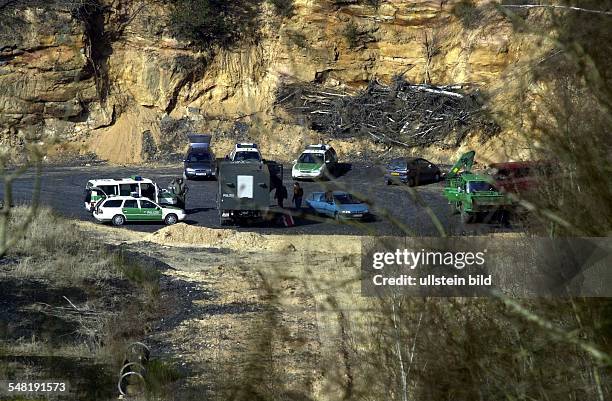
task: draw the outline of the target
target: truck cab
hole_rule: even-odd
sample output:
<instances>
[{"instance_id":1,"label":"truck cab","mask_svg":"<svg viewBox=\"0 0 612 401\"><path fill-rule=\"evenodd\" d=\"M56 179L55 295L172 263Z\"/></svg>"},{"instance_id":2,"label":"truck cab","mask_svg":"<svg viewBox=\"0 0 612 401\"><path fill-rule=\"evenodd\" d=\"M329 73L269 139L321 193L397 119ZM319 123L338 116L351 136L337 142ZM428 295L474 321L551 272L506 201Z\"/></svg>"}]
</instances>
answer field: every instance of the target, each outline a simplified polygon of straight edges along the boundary
<instances>
[{"instance_id":1,"label":"truck cab","mask_svg":"<svg viewBox=\"0 0 612 401\"><path fill-rule=\"evenodd\" d=\"M446 182L444 190L444 195L451 206L451 211L460 213L462 222L467 223L475 221L480 214L490 213L510 207L512 203L510 199L496 189L493 184L493 180L488 175L473 173L471 170L474 160L475 152L471 151L462 155L460 158L446 175Z\"/></svg>"}]
</instances>

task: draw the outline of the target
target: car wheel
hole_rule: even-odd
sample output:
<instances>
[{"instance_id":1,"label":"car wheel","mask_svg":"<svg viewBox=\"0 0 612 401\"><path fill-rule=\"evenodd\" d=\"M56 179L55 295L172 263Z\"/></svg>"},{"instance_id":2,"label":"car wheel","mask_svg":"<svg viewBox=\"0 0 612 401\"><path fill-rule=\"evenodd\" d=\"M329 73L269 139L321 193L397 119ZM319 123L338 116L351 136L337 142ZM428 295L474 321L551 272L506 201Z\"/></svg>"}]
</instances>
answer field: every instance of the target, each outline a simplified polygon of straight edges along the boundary
<instances>
[{"instance_id":1,"label":"car wheel","mask_svg":"<svg viewBox=\"0 0 612 401\"><path fill-rule=\"evenodd\" d=\"M337 178L338 176L338 168L336 164L333 164L329 169L329 173L332 178Z\"/></svg>"},{"instance_id":2,"label":"car wheel","mask_svg":"<svg viewBox=\"0 0 612 401\"><path fill-rule=\"evenodd\" d=\"M177 215L173 214L169 214L165 217L164 221L166 225L172 225L177 223L178 222L178 218Z\"/></svg>"},{"instance_id":3,"label":"car wheel","mask_svg":"<svg viewBox=\"0 0 612 401\"><path fill-rule=\"evenodd\" d=\"M329 168L330 167L324 166L322 170L321 179L322 180L326 181L330 181L333 177Z\"/></svg>"},{"instance_id":4,"label":"car wheel","mask_svg":"<svg viewBox=\"0 0 612 401\"><path fill-rule=\"evenodd\" d=\"M500 220L501 224L505 227L510 227L511 225L511 212L508 210L502 210L501 213Z\"/></svg>"},{"instance_id":5,"label":"car wheel","mask_svg":"<svg viewBox=\"0 0 612 401\"><path fill-rule=\"evenodd\" d=\"M115 215L112 219L112 224L115 226L122 226L125 222L125 217L122 215Z\"/></svg>"},{"instance_id":6,"label":"car wheel","mask_svg":"<svg viewBox=\"0 0 612 401\"><path fill-rule=\"evenodd\" d=\"M334 219L339 222L341 220L340 215L338 212L335 212L334 215Z\"/></svg>"},{"instance_id":7,"label":"car wheel","mask_svg":"<svg viewBox=\"0 0 612 401\"><path fill-rule=\"evenodd\" d=\"M392 181L389 179L386 180L386 185L392 185Z\"/></svg>"},{"instance_id":8,"label":"car wheel","mask_svg":"<svg viewBox=\"0 0 612 401\"><path fill-rule=\"evenodd\" d=\"M463 224L467 224L471 223L474 219L474 215L473 214L466 211L464 209L463 204L460 208L460 213L461 221Z\"/></svg>"},{"instance_id":9,"label":"car wheel","mask_svg":"<svg viewBox=\"0 0 612 401\"><path fill-rule=\"evenodd\" d=\"M414 177L410 177L408 180L408 184L410 187L414 187L416 184L415 178Z\"/></svg>"}]
</instances>

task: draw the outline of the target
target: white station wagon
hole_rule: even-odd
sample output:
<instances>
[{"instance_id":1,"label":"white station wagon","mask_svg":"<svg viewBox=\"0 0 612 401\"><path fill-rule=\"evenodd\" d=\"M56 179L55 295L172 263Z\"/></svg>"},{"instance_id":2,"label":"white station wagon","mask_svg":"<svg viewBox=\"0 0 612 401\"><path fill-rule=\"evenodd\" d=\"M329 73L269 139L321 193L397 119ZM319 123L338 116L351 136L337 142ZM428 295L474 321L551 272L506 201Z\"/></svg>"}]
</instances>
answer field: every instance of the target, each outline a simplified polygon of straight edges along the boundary
<instances>
[{"instance_id":1,"label":"white station wagon","mask_svg":"<svg viewBox=\"0 0 612 401\"><path fill-rule=\"evenodd\" d=\"M179 208L168 206L162 206L146 198L137 198L129 196L117 196L106 199L97 204L92 214L96 220L103 222L110 222L116 226L120 226L128 222L144 222L149 221L162 222L168 225L174 224L185 219L186 215L185 211Z\"/></svg>"}]
</instances>

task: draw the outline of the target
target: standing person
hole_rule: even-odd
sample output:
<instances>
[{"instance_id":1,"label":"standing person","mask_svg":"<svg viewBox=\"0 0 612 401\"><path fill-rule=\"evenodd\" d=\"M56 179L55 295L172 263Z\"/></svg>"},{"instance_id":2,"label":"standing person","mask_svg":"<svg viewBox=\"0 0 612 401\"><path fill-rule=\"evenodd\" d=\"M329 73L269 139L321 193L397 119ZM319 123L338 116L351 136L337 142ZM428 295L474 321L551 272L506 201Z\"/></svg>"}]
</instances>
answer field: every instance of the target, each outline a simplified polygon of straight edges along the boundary
<instances>
[{"instance_id":1,"label":"standing person","mask_svg":"<svg viewBox=\"0 0 612 401\"><path fill-rule=\"evenodd\" d=\"M324 195L325 201L328 202L333 202L333 194L331 190L327 190Z\"/></svg>"},{"instance_id":2,"label":"standing person","mask_svg":"<svg viewBox=\"0 0 612 401\"><path fill-rule=\"evenodd\" d=\"M292 201L295 205L295 206L298 211L302 208L301 207L303 196L303 190L297 181L294 184Z\"/></svg>"},{"instance_id":3,"label":"standing person","mask_svg":"<svg viewBox=\"0 0 612 401\"><path fill-rule=\"evenodd\" d=\"M275 197L277 200L278 206L283 209L283 202L288 196L287 190L285 186L281 185L282 186L277 187L275 193Z\"/></svg>"}]
</instances>

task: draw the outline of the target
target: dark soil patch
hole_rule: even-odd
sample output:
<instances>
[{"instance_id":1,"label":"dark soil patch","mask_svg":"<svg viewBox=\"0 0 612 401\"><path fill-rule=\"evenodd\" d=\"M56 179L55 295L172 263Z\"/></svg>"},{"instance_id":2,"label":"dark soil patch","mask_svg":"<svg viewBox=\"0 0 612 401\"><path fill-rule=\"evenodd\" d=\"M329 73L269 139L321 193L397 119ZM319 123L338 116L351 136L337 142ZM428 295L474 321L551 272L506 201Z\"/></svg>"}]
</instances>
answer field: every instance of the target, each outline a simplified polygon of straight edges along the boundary
<instances>
[{"instance_id":1,"label":"dark soil patch","mask_svg":"<svg viewBox=\"0 0 612 401\"><path fill-rule=\"evenodd\" d=\"M4 278L0 281L0 340L16 340L20 338L34 338L44 341L53 346L70 342L71 335L79 325L73 321L69 321L28 308L33 305L68 306L67 302L62 296L69 296L72 302L81 303L87 300L87 293L80 288L70 287L64 287L54 288L41 281Z\"/></svg>"}]
</instances>

